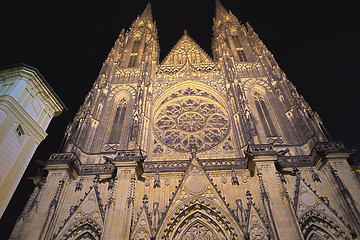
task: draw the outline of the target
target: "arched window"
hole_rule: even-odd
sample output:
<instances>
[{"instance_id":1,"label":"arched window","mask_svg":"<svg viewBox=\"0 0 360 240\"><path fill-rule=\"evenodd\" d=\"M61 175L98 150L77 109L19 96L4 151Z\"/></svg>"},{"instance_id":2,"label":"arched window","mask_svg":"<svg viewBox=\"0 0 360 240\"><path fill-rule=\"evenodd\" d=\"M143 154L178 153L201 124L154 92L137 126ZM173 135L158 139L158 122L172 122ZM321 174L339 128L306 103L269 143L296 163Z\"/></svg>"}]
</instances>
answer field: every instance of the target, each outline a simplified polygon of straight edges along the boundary
<instances>
[{"instance_id":1,"label":"arched window","mask_svg":"<svg viewBox=\"0 0 360 240\"><path fill-rule=\"evenodd\" d=\"M246 55L244 51L244 49L242 45L238 36L232 36L232 39L236 50L239 57L239 60L242 62L246 62L247 60Z\"/></svg>"},{"instance_id":2,"label":"arched window","mask_svg":"<svg viewBox=\"0 0 360 240\"><path fill-rule=\"evenodd\" d=\"M266 136L277 136L277 134L274 125L272 121L268 110L264 100L262 96L257 92L255 92L254 95L255 105L257 109L260 119L260 120L265 131Z\"/></svg>"},{"instance_id":3,"label":"arched window","mask_svg":"<svg viewBox=\"0 0 360 240\"><path fill-rule=\"evenodd\" d=\"M120 102L116 110L116 112L112 128L110 135L109 142L114 142L112 143L119 142L123 125L124 120L126 111L126 100L123 98Z\"/></svg>"},{"instance_id":4,"label":"arched window","mask_svg":"<svg viewBox=\"0 0 360 240\"><path fill-rule=\"evenodd\" d=\"M129 62L128 67L134 67L136 66L139 50L140 44L140 40L135 40L133 43L132 50L130 55L130 59Z\"/></svg>"}]
</instances>

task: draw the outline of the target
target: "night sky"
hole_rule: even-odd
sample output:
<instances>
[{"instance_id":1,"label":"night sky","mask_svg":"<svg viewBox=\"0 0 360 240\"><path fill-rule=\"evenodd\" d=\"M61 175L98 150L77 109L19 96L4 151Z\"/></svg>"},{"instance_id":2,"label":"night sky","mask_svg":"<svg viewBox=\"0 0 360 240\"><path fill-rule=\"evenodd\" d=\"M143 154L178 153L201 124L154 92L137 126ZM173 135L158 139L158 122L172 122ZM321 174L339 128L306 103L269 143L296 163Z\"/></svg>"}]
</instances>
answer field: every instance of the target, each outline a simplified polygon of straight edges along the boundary
<instances>
[{"instance_id":1,"label":"night sky","mask_svg":"<svg viewBox=\"0 0 360 240\"><path fill-rule=\"evenodd\" d=\"M342 141L348 149L360 148L359 107L359 77L358 72L360 68L359 51L360 34L358 28L359 22L356 1L352 6L345 1L320 1L286 1L286 4L275 1L257 1L221 0L224 7L236 15L241 22L249 22L261 39L272 53L282 69L308 102L314 111L318 112L334 141ZM72 119L98 75L102 65L122 28L128 29L137 16L141 14L149 1L132 0L128 1L65 1L3 1L0 8L0 66L8 65L22 62L38 69L65 104L69 110L52 121L47 131L49 135L37 150L32 160L47 160L51 153L57 152L67 125ZM215 5L213 0L155 1L151 1L153 17L157 26L162 60L182 35L184 30L211 56L212 21L215 14ZM36 174L37 165L31 163L20 184L1 221L1 233L9 235L15 221L22 210L33 188L32 181L25 178Z\"/></svg>"}]
</instances>

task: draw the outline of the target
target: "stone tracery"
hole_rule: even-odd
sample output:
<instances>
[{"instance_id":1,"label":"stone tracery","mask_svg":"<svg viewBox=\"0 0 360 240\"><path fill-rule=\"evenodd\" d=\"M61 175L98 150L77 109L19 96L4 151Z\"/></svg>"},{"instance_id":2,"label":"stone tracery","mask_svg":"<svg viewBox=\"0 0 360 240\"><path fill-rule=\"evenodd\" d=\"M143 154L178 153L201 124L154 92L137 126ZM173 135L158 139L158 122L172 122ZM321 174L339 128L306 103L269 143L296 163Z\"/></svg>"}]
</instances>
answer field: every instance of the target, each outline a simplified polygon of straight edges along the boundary
<instances>
[{"instance_id":1,"label":"stone tracery","mask_svg":"<svg viewBox=\"0 0 360 240\"><path fill-rule=\"evenodd\" d=\"M156 114L154 127L157 137L168 146L180 151L190 151L190 146L194 143L199 151L207 150L218 144L227 136L229 129L229 118L227 113L216 98L207 92L189 87L173 93L165 99Z\"/></svg>"}]
</instances>

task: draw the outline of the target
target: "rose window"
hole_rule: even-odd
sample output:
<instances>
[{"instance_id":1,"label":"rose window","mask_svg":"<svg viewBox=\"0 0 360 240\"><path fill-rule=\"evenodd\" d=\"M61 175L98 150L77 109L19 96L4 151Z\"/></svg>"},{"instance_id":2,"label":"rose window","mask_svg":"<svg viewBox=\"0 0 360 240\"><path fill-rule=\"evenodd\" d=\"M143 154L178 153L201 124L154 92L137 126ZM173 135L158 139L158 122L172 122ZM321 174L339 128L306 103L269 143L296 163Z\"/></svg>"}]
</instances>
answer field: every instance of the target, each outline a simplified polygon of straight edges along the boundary
<instances>
[{"instance_id":1,"label":"rose window","mask_svg":"<svg viewBox=\"0 0 360 240\"><path fill-rule=\"evenodd\" d=\"M190 132L195 132L199 130L204 127L205 123L205 117L200 114L196 112L186 112L177 118L179 128L185 131Z\"/></svg>"},{"instance_id":2,"label":"rose window","mask_svg":"<svg viewBox=\"0 0 360 240\"><path fill-rule=\"evenodd\" d=\"M163 102L163 104L155 114L155 121L154 128L157 137L167 146L180 151L190 151L192 145L195 145L198 151L204 151L213 147L222 141L228 133L229 129L229 120L227 113L214 97L211 98L203 95L201 96L180 96L176 95L172 100Z\"/></svg>"}]
</instances>

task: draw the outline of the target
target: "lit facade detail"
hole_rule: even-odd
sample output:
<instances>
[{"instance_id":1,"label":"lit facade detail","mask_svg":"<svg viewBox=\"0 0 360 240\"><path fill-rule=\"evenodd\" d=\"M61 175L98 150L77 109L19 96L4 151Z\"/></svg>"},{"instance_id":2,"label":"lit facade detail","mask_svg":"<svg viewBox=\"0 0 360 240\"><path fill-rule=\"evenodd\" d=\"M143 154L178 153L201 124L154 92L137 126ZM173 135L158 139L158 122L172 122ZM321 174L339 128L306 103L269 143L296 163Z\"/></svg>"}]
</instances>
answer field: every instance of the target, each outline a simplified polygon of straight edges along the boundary
<instances>
[{"instance_id":1,"label":"lit facade detail","mask_svg":"<svg viewBox=\"0 0 360 240\"><path fill-rule=\"evenodd\" d=\"M122 30L107 58L92 88L65 134L65 142L61 152L52 154L46 163L47 177L43 185L37 187L13 231L11 239L288 239L355 239L360 232L360 190L356 174L349 165L350 152L339 142L330 142L320 117L311 108L282 71L272 55L249 24L241 24L235 16L216 1L211 57L185 32L161 63L159 59L159 45L150 5L134 22L129 31Z\"/></svg>"}]
</instances>

